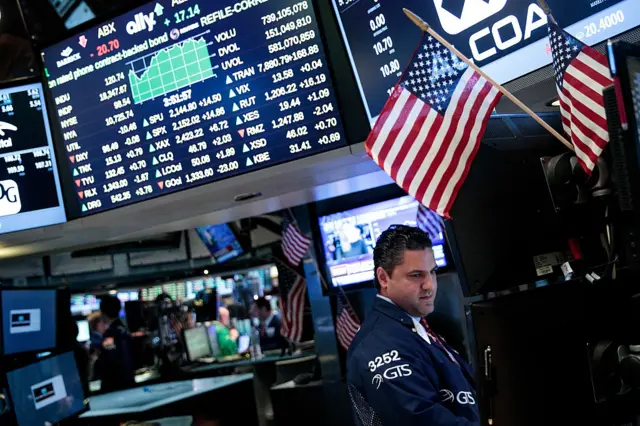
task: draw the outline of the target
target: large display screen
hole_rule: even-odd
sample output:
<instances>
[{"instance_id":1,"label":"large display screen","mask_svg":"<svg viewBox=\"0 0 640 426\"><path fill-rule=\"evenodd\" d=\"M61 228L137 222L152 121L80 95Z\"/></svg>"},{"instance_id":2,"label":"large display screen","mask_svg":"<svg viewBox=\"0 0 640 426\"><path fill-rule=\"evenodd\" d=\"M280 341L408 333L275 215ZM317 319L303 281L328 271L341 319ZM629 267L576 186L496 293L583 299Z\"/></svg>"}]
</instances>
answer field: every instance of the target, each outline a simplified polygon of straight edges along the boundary
<instances>
[{"instance_id":1,"label":"large display screen","mask_svg":"<svg viewBox=\"0 0 640 426\"><path fill-rule=\"evenodd\" d=\"M407 19L402 9L407 8L420 16L437 32L477 64L499 83L505 83L551 63L552 59L548 41L547 18L535 0L332 0L366 109L372 124L382 109L390 92L410 59L421 38L421 31ZM555 18L562 27L585 43L592 45L640 25L637 0L547 0ZM430 75L426 74L416 77L428 81ZM439 68L426 64L437 74Z\"/></svg>"},{"instance_id":2,"label":"large display screen","mask_svg":"<svg viewBox=\"0 0 640 426\"><path fill-rule=\"evenodd\" d=\"M75 358L71 351L7 373L7 379L15 411L18 426L24 426L56 424L85 410L85 398Z\"/></svg>"},{"instance_id":3,"label":"large display screen","mask_svg":"<svg viewBox=\"0 0 640 426\"><path fill-rule=\"evenodd\" d=\"M346 211L319 217L319 222L322 241L326 261L333 286L342 286L373 281L374 277L373 251L377 240L382 233L392 225L401 225L416 226L419 203L411 195ZM444 236L442 232L436 238L432 238L433 248L437 266L442 267L447 266L444 244Z\"/></svg>"},{"instance_id":4,"label":"large display screen","mask_svg":"<svg viewBox=\"0 0 640 426\"><path fill-rule=\"evenodd\" d=\"M56 109L56 126L65 148L65 175L75 195L68 205L69 214L75 217L101 211L299 158L346 144L317 23L311 0L175 1L161 0L146 5L45 50L43 54L50 92Z\"/></svg>"},{"instance_id":5,"label":"large display screen","mask_svg":"<svg viewBox=\"0 0 640 426\"><path fill-rule=\"evenodd\" d=\"M0 234L66 222L66 216L60 188L58 174L46 110L43 100L41 84L32 84L0 90Z\"/></svg>"}]
</instances>

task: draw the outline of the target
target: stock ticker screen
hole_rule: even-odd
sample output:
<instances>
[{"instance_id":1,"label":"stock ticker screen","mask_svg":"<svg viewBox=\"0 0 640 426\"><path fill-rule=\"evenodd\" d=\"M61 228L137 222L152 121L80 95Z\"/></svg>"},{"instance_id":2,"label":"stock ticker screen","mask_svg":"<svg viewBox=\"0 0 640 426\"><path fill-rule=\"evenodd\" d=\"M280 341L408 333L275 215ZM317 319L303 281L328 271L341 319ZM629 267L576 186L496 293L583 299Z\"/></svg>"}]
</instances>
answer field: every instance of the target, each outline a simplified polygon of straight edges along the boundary
<instances>
[{"instance_id":1,"label":"stock ticker screen","mask_svg":"<svg viewBox=\"0 0 640 426\"><path fill-rule=\"evenodd\" d=\"M64 222L66 217L60 188L50 130L46 116L46 105L43 106L42 85L38 83L8 88L0 90L0 234Z\"/></svg>"},{"instance_id":2,"label":"stock ticker screen","mask_svg":"<svg viewBox=\"0 0 640 426\"><path fill-rule=\"evenodd\" d=\"M45 50L43 55L58 135L64 143L65 157L60 162L68 167L66 178L75 194L75 206L67 206L71 217L83 216L281 163L342 146L346 142L316 19L311 0L173 1L164 0L150 3Z\"/></svg>"},{"instance_id":3,"label":"stock ticker screen","mask_svg":"<svg viewBox=\"0 0 640 426\"><path fill-rule=\"evenodd\" d=\"M403 14L403 8L407 8L422 17L434 30L471 59L501 85L552 63L552 58L548 40L547 17L535 0L331 0L370 121L374 123L421 39L421 31ZM570 33L588 45L594 45L640 25L637 0L546 0L558 23ZM441 94L441 88L432 83L450 70L430 62L443 59L437 56L433 59L417 51L423 71L413 75L424 93Z\"/></svg>"}]
</instances>

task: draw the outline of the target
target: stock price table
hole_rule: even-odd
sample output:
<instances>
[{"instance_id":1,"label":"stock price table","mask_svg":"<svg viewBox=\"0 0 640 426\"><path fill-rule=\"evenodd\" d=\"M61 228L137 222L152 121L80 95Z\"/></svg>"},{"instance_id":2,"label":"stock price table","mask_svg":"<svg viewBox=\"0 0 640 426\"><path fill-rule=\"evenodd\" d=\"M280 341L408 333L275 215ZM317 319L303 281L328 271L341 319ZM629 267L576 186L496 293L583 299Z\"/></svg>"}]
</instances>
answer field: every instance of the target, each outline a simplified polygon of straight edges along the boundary
<instances>
[{"instance_id":1,"label":"stock price table","mask_svg":"<svg viewBox=\"0 0 640 426\"><path fill-rule=\"evenodd\" d=\"M338 147L346 143L311 0L253 0L204 2L166 0L151 3L46 50L44 57L50 92L57 114L58 136L63 139L69 180L77 202L76 216L89 214L269 166Z\"/></svg>"}]
</instances>

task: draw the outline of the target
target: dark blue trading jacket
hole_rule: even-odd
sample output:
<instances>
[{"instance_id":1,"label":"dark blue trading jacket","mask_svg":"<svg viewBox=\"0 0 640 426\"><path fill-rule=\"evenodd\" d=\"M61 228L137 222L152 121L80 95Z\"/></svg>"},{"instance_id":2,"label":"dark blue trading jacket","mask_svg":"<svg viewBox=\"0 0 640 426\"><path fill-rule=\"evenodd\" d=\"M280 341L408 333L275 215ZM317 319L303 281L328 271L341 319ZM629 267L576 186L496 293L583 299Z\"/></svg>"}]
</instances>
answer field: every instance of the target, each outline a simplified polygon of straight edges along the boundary
<instances>
[{"instance_id":1,"label":"dark blue trading jacket","mask_svg":"<svg viewBox=\"0 0 640 426\"><path fill-rule=\"evenodd\" d=\"M349 348L347 360L347 379L353 407L359 426L427 426L480 425L480 420L473 375L468 363L449 347L458 364L452 361L440 345L432 340L430 345L417 333L412 320L403 310L391 303L377 297L372 312L369 313Z\"/></svg>"}]
</instances>

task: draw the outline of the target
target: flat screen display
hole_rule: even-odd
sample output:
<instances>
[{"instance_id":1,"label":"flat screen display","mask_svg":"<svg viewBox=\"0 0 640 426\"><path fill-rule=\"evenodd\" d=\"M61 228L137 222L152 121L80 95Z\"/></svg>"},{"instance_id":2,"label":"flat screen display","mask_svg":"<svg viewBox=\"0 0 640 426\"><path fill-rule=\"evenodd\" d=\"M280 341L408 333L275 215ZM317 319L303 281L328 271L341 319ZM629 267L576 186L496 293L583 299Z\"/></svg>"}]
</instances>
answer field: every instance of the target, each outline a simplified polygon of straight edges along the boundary
<instances>
[{"instance_id":1,"label":"flat screen display","mask_svg":"<svg viewBox=\"0 0 640 426\"><path fill-rule=\"evenodd\" d=\"M407 8L420 16L439 34L470 58L501 85L551 63L552 59L548 41L547 18L535 0L332 0L366 110L372 123L381 111L392 87L397 83L402 71L409 61L421 38L421 31L407 19L402 9ZM547 0L555 18L567 31L590 46L640 25L637 0ZM429 79L429 74L417 78ZM427 64L436 73L437 68Z\"/></svg>"},{"instance_id":2,"label":"flat screen display","mask_svg":"<svg viewBox=\"0 0 640 426\"><path fill-rule=\"evenodd\" d=\"M47 350L56 346L56 290L6 290L1 292L3 329L4 354L9 355L18 353Z\"/></svg>"},{"instance_id":3,"label":"flat screen display","mask_svg":"<svg viewBox=\"0 0 640 426\"><path fill-rule=\"evenodd\" d=\"M158 0L44 50L43 56L48 78L48 86L55 109L55 129L64 150L64 180L72 196L67 202L69 216L76 217L102 211L292 160L345 145L345 138L316 19L311 0L233 0L190 2Z\"/></svg>"},{"instance_id":4,"label":"flat screen display","mask_svg":"<svg viewBox=\"0 0 640 426\"><path fill-rule=\"evenodd\" d=\"M210 345L208 329L205 327L195 327L197 328L188 329L184 331L185 344L187 349L187 353L190 361L195 361L203 357L211 356L212 352Z\"/></svg>"},{"instance_id":5,"label":"flat screen display","mask_svg":"<svg viewBox=\"0 0 640 426\"><path fill-rule=\"evenodd\" d=\"M66 222L66 217L47 115L42 95L42 85L38 83L5 89L0 89L0 234L16 231Z\"/></svg>"},{"instance_id":6,"label":"flat screen display","mask_svg":"<svg viewBox=\"0 0 640 426\"><path fill-rule=\"evenodd\" d=\"M319 223L323 247L327 266L333 286L342 286L373 281L374 277L373 251L377 240L381 234L392 225L399 225L416 226L416 222L419 203L409 195L400 198L382 202L334 214L319 217ZM438 237L432 239L434 254L438 268L447 266L444 243L444 236L441 232Z\"/></svg>"},{"instance_id":7,"label":"flat screen display","mask_svg":"<svg viewBox=\"0 0 640 426\"><path fill-rule=\"evenodd\" d=\"M8 384L15 410L18 426L27 426L51 424L56 424L81 412L85 409L85 397L73 353L69 352L60 355L45 359L39 362L17 370L12 371L7 374Z\"/></svg>"},{"instance_id":8,"label":"flat screen display","mask_svg":"<svg viewBox=\"0 0 640 426\"><path fill-rule=\"evenodd\" d=\"M236 257L242 254L243 250L232 229L228 224L221 224L198 228L197 227L196 231L216 261L221 263Z\"/></svg>"}]
</instances>

